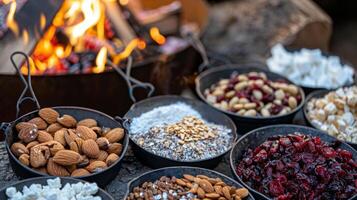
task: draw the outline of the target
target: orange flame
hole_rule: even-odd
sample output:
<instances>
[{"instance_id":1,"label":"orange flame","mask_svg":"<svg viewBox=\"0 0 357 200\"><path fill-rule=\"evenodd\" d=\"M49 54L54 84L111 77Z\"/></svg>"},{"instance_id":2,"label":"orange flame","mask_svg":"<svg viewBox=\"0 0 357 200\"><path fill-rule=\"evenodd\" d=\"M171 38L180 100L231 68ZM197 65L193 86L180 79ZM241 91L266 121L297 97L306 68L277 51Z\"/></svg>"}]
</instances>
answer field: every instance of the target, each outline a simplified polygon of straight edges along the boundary
<instances>
[{"instance_id":1,"label":"orange flame","mask_svg":"<svg viewBox=\"0 0 357 200\"><path fill-rule=\"evenodd\" d=\"M119 3L123 6L127 5L129 2L129 0L119 0Z\"/></svg>"},{"instance_id":2,"label":"orange flame","mask_svg":"<svg viewBox=\"0 0 357 200\"><path fill-rule=\"evenodd\" d=\"M44 29L46 25L46 21L47 21L45 16L42 12L40 18L40 26L41 30L45 30Z\"/></svg>"},{"instance_id":3,"label":"orange flame","mask_svg":"<svg viewBox=\"0 0 357 200\"><path fill-rule=\"evenodd\" d=\"M150 35L153 40L158 44L161 45L165 43L166 42L166 38L162 35L157 27L152 27L150 30Z\"/></svg>"},{"instance_id":4,"label":"orange flame","mask_svg":"<svg viewBox=\"0 0 357 200\"><path fill-rule=\"evenodd\" d=\"M99 52L96 58L96 66L97 67L93 68L93 72L96 73L100 73L104 71L105 70L105 66L107 58L107 53L108 51L106 47L102 47Z\"/></svg>"},{"instance_id":5,"label":"orange flame","mask_svg":"<svg viewBox=\"0 0 357 200\"><path fill-rule=\"evenodd\" d=\"M117 65L118 64L123 60L129 57L134 49L140 45L141 47L146 46L145 42L137 38L129 42L129 43L126 47L122 52L118 54L113 57L113 63Z\"/></svg>"},{"instance_id":6,"label":"orange flame","mask_svg":"<svg viewBox=\"0 0 357 200\"><path fill-rule=\"evenodd\" d=\"M10 8L6 19L6 23L9 29L10 29L17 37L19 33L19 29L17 24L15 20L14 19L15 14L16 12L16 8L17 6L16 1L13 0L10 6Z\"/></svg>"},{"instance_id":7,"label":"orange flame","mask_svg":"<svg viewBox=\"0 0 357 200\"><path fill-rule=\"evenodd\" d=\"M27 29L23 30L22 35L22 37L24 45L27 45L29 41L29 34L27 30L25 30Z\"/></svg>"}]
</instances>

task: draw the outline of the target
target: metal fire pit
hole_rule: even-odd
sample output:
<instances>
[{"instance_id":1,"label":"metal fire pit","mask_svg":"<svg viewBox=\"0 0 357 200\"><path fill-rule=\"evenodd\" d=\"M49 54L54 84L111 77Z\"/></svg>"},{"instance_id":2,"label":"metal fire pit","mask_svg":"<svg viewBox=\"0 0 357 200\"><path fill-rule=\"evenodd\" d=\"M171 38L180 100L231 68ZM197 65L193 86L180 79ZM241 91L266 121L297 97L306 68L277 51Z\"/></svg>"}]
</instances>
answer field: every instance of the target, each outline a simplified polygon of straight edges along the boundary
<instances>
[{"instance_id":1,"label":"metal fire pit","mask_svg":"<svg viewBox=\"0 0 357 200\"><path fill-rule=\"evenodd\" d=\"M51 106L59 106L64 105L79 106L96 109L110 115L124 115L133 103L128 94L128 88L125 80L113 70L97 74L89 74L47 75L32 76L32 82L33 88L39 100L44 107ZM179 94L187 85L189 77L197 70L197 67L201 60L199 55L195 49L189 46L173 55L167 56L160 55L151 58L147 58L143 61L138 63L134 63L131 73L131 76L143 82L150 82L156 87L154 95L165 94ZM15 74L0 74L0 93L2 97L0 100L0 121L12 121L15 117L16 99L19 97L16 91L20 91L24 88ZM134 92L138 100L146 98L147 91L140 89ZM205 28L206 22L202 22L202 17L207 19L207 12L203 16L201 12L198 21L201 31ZM24 112L31 111L29 104L24 106ZM0 39L0 44L3 42L9 38L4 38ZM196 1L184 1L188 3L196 4ZM200 6L205 6L201 1L197 1ZM8 61L1 60L2 64ZM193 21L192 18L185 21ZM11 38L15 40L22 40L20 39ZM30 0L32 3L37 1ZM8 50L15 51L13 48ZM204 7L203 10L208 10Z\"/></svg>"}]
</instances>

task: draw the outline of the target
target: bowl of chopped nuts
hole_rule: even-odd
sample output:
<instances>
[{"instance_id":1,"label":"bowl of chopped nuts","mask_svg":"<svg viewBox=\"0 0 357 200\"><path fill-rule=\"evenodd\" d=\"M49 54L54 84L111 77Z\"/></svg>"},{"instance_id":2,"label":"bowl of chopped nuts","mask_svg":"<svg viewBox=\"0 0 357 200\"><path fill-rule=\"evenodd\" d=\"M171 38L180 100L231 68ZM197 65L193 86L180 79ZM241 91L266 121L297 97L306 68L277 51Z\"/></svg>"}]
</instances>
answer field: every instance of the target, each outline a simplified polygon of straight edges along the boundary
<instances>
[{"instance_id":1,"label":"bowl of chopped nuts","mask_svg":"<svg viewBox=\"0 0 357 200\"><path fill-rule=\"evenodd\" d=\"M206 169L194 167L168 167L151 171L140 176L132 180L128 185L128 190L124 199L127 200L152 199L198 199L196 200L205 199L220 199L233 200L237 199L246 200L253 200L254 198L249 192L249 191L240 184L232 179L218 172Z\"/></svg>"},{"instance_id":2,"label":"bowl of chopped nuts","mask_svg":"<svg viewBox=\"0 0 357 200\"><path fill-rule=\"evenodd\" d=\"M0 189L0 199L5 200L32 199L80 199L103 200L115 200L107 192L102 189L98 187L96 183L91 183L76 179L67 177L58 178L60 177L38 177L19 181L13 184Z\"/></svg>"},{"instance_id":3,"label":"bowl of chopped nuts","mask_svg":"<svg viewBox=\"0 0 357 200\"><path fill-rule=\"evenodd\" d=\"M256 129L246 134L239 139L231 151L230 156L230 160L231 168L236 179L249 190L258 199L342 199L349 200L356 199L357 195L356 184L357 178L355 175L357 171L357 152L350 146L319 130L307 127L294 125L273 125Z\"/></svg>"},{"instance_id":4,"label":"bowl of chopped nuts","mask_svg":"<svg viewBox=\"0 0 357 200\"><path fill-rule=\"evenodd\" d=\"M258 127L274 124L291 123L295 115L303 106L305 98L304 91L299 87L293 84L284 77L264 69L256 67L255 65L245 64L244 66L230 65L220 67L212 68L200 74L196 79L196 91L198 95L204 102L231 117L236 124L238 128L239 133L243 134Z\"/></svg>"},{"instance_id":5,"label":"bowl of chopped nuts","mask_svg":"<svg viewBox=\"0 0 357 200\"><path fill-rule=\"evenodd\" d=\"M129 132L129 136L135 156L144 163L154 168L173 166L198 166L208 168L212 168L216 166L225 154L229 151L237 137L235 125L231 119L218 111L199 101L193 100L178 96L166 95L146 99L134 104L124 117L130 121L125 125Z\"/></svg>"},{"instance_id":6,"label":"bowl of chopped nuts","mask_svg":"<svg viewBox=\"0 0 357 200\"><path fill-rule=\"evenodd\" d=\"M313 92L306 97L306 102L303 109L304 113L305 122L310 126L323 131L328 134L337 138L338 139L347 143L356 149L357 149L357 129L356 118L357 96L357 89L356 85L351 87L345 87L335 90L321 90Z\"/></svg>"}]
</instances>

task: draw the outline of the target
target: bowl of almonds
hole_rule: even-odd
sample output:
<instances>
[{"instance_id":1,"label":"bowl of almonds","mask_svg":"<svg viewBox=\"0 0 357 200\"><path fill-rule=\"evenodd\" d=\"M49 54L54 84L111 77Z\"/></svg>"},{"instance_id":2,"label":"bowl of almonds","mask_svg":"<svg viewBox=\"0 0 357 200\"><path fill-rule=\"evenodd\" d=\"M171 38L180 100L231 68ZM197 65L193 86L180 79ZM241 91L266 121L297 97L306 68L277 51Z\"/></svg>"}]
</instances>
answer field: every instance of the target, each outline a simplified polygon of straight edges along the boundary
<instances>
[{"instance_id":1,"label":"bowl of almonds","mask_svg":"<svg viewBox=\"0 0 357 200\"><path fill-rule=\"evenodd\" d=\"M305 98L304 91L299 87L295 85L282 76L271 72L267 70L247 64L241 67L237 66L226 66L209 69L200 74L196 79L196 91L199 97L206 103L231 117L236 124L241 134L256 128L272 124L291 123L295 115L303 106Z\"/></svg>"},{"instance_id":2,"label":"bowl of almonds","mask_svg":"<svg viewBox=\"0 0 357 200\"><path fill-rule=\"evenodd\" d=\"M24 115L8 126L6 130L6 148L8 152L11 165L17 175L23 178L42 176L46 176L73 177L96 183L101 186L105 186L120 169L120 163L127 149L129 139L127 135L127 131L122 127L121 123L109 116L101 112L85 108L75 107L55 107L51 108L43 108Z\"/></svg>"},{"instance_id":3,"label":"bowl of almonds","mask_svg":"<svg viewBox=\"0 0 357 200\"><path fill-rule=\"evenodd\" d=\"M155 170L144 174L139 177L132 180L128 185L128 189L125 200L154 199L193 199L200 200L207 199L242 200L250 200L254 199L247 189L237 182L230 178L218 172L206 169L193 167L169 167Z\"/></svg>"}]
</instances>

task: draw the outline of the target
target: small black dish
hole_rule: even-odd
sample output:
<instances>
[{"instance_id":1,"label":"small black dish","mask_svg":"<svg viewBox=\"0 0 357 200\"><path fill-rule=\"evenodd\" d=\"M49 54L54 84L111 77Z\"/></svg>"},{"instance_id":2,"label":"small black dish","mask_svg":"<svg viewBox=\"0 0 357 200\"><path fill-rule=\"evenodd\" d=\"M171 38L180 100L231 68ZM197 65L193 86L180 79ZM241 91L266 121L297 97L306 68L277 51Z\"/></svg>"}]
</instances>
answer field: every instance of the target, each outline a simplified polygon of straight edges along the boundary
<instances>
[{"instance_id":1,"label":"small black dish","mask_svg":"<svg viewBox=\"0 0 357 200\"><path fill-rule=\"evenodd\" d=\"M96 182L101 188L107 185L119 171L121 166L121 162L123 159L128 147L129 143L129 138L128 133L122 125L121 123L117 121L113 118L105 114L98 111L86 108L76 107L70 107L53 107L60 115L67 114L73 116L75 119L80 120L87 118L91 118L96 120L100 126L111 128L123 127L125 132L125 134L122 145L123 145L123 149L121 154L117 162L104 170L99 172L84 176L80 176L76 178L85 180L91 182ZM12 152L10 149L11 145L17 140L17 132L15 127L17 123L30 120L38 116L38 110L35 110L18 118L8 126L5 132L6 149L9 156L9 160L13 170L14 170L15 174L23 178L30 178L40 176L49 176L22 164L16 156Z\"/></svg>"},{"instance_id":2,"label":"small black dish","mask_svg":"<svg viewBox=\"0 0 357 200\"><path fill-rule=\"evenodd\" d=\"M274 124L285 124L292 123L293 119L295 115L302 107L304 105L305 97L304 91L300 88L301 100L300 104L293 110L287 114L275 116L265 117L252 117L244 116L217 108L210 104L206 99L204 95L204 90L211 87L211 85L216 84L219 80L230 77L232 73L236 72L240 74L252 72L264 72L270 80L283 80L288 83L292 84L292 82L280 75L274 73L262 68L255 65L246 64L241 66L239 65L230 65L219 67L209 69L200 74L195 80L196 84L196 91L201 100L210 106L224 113L230 117L235 123L238 128L238 133L243 134L256 128Z\"/></svg>"},{"instance_id":3,"label":"small black dish","mask_svg":"<svg viewBox=\"0 0 357 200\"><path fill-rule=\"evenodd\" d=\"M182 167L179 166L175 167L170 167L157 169L149 172L145 173L129 182L128 185L127 192L124 199L128 199L127 198L132 190L136 187L140 186L145 182L150 181L152 182L158 180L160 177L165 176L174 176L178 178L183 176L183 174L200 175L205 175L214 178L221 178L227 185L234 186L238 188L240 188L244 187L244 186L232 179L228 177L227 176L215 171L202 168L192 167L180 166ZM251 193L249 196L243 199L246 200L254 200L254 198Z\"/></svg>"},{"instance_id":4,"label":"small black dish","mask_svg":"<svg viewBox=\"0 0 357 200\"><path fill-rule=\"evenodd\" d=\"M16 191L22 191L22 190L24 186L28 186L28 187L33 184L36 184L47 185L47 180L56 178L57 177L53 177L49 176L50 177L40 177L23 180L17 182L11 185L4 187L1 189L0 190L0 199L5 200L9 197L6 196L6 189L9 187L14 187L18 190ZM76 183L81 182L85 183L86 181L76 179L67 177L61 177L61 183L63 188L67 183L73 184ZM96 196L100 196L102 199L103 200L114 200L114 198L112 198L110 194L109 194L104 190L100 188L99 189L96 195Z\"/></svg>"},{"instance_id":5,"label":"small black dish","mask_svg":"<svg viewBox=\"0 0 357 200\"><path fill-rule=\"evenodd\" d=\"M213 168L218 165L221 160L226 153L229 152L234 142L237 138L236 128L232 120L228 117L214 109L199 101L195 100L188 99L183 97L171 95L167 95L163 96L159 96L146 99L132 105L129 111L125 114L124 119L132 119L138 117L142 114L152 110L157 107L162 106L168 105L179 102L182 102L190 106L194 109L199 112L206 121L225 126L226 127L231 130L232 137L233 135L231 146L223 153L210 158L200 160L186 161L180 161L160 156L153 153L143 148L134 141L130 139L134 153L137 158L144 163L149 166L155 168L174 166L192 166L208 168ZM126 124L125 126L130 133L130 125Z\"/></svg>"},{"instance_id":6,"label":"small black dish","mask_svg":"<svg viewBox=\"0 0 357 200\"><path fill-rule=\"evenodd\" d=\"M303 112L305 123L309 126L314 128L320 130L317 126L313 124L309 118L307 112L308 114L307 106L308 102L312 99L316 98L320 98L324 96L334 90L318 90L313 92L308 95L305 102L306 102L303 108ZM347 143L355 149L357 150L357 143L348 142L346 141L341 141ZM327 134L329 133L324 132Z\"/></svg>"},{"instance_id":7,"label":"small black dish","mask_svg":"<svg viewBox=\"0 0 357 200\"><path fill-rule=\"evenodd\" d=\"M230 153L230 166L235 178L247 188L253 195L257 199L268 200L270 198L247 185L238 175L236 172L236 166L241 159L245 151L249 148L253 149L261 144L270 137L278 135L287 135L292 133L297 132L308 135L320 137L323 141L332 143L336 141L335 138L319 130L307 127L295 125L271 125L273 126L268 126L256 129L246 134L239 139L236 143L232 149ZM357 151L347 144L342 142L339 146L339 148L347 150L351 152L354 160L357 160ZM352 200L357 198L357 194L351 198L348 200Z\"/></svg>"}]
</instances>

